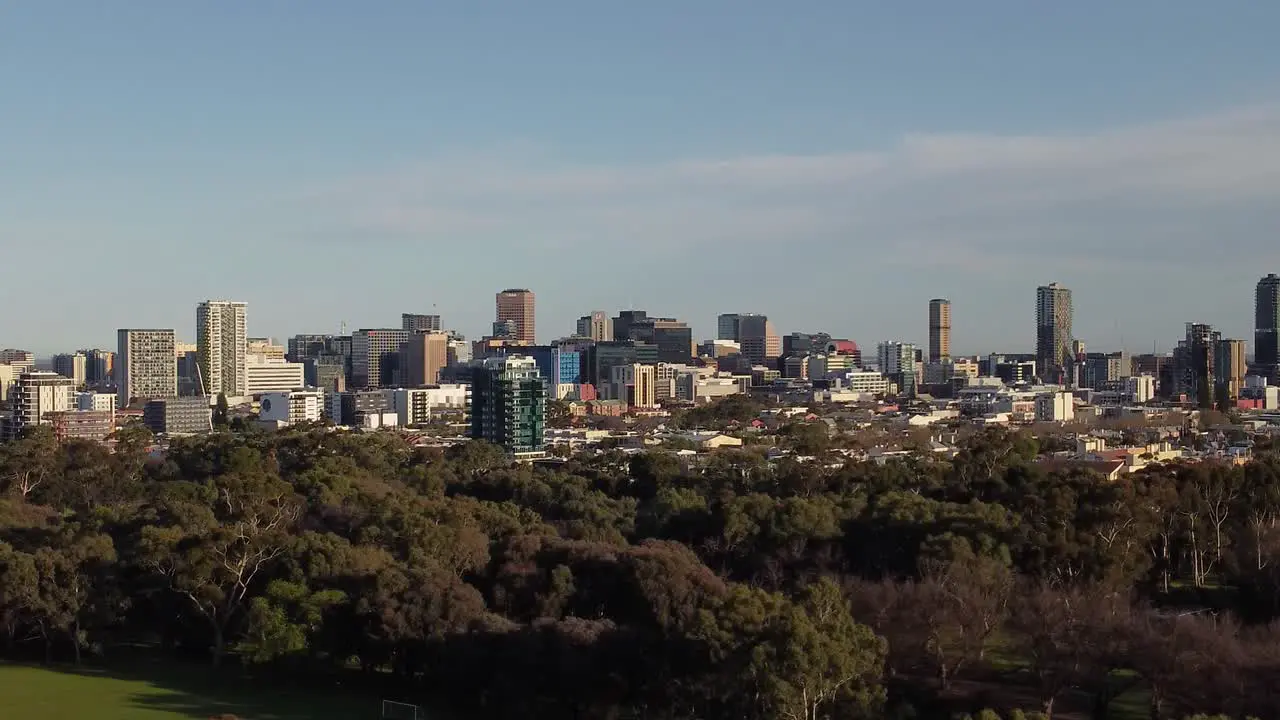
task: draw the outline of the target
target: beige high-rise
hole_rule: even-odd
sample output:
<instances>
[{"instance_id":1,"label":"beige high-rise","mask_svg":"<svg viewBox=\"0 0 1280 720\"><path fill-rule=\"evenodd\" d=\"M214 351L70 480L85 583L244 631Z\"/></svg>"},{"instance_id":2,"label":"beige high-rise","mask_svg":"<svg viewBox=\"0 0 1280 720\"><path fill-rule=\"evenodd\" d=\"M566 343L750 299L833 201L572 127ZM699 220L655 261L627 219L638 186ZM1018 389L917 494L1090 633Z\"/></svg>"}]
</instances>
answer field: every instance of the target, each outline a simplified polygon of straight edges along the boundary
<instances>
[{"instance_id":1,"label":"beige high-rise","mask_svg":"<svg viewBox=\"0 0 1280 720\"><path fill-rule=\"evenodd\" d=\"M208 300L197 305L197 318L196 339L199 375L198 380L205 394L210 396L225 395L229 397L242 397L248 394L247 363L247 304L243 302Z\"/></svg>"},{"instance_id":2,"label":"beige high-rise","mask_svg":"<svg viewBox=\"0 0 1280 720\"><path fill-rule=\"evenodd\" d=\"M951 357L950 341L951 323L951 302L947 299L938 298L930 300L929 307L929 362L936 363Z\"/></svg>"},{"instance_id":3,"label":"beige high-rise","mask_svg":"<svg viewBox=\"0 0 1280 720\"><path fill-rule=\"evenodd\" d=\"M496 319L497 323L513 322L516 328L515 339L531 344L535 343L535 296L533 292L527 289L506 289L496 294Z\"/></svg>"},{"instance_id":4,"label":"beige high-rise","mask_svg":"<svg viewBox=\"0 0 1280 720\"><path fill-rule=\"evenodd\" d=\"M449 334L442 332L413 333L402 347L403 382L408 387L435 385L439 383L441 371L445 368L448 362Z\"/></svg>"}]
</instances>

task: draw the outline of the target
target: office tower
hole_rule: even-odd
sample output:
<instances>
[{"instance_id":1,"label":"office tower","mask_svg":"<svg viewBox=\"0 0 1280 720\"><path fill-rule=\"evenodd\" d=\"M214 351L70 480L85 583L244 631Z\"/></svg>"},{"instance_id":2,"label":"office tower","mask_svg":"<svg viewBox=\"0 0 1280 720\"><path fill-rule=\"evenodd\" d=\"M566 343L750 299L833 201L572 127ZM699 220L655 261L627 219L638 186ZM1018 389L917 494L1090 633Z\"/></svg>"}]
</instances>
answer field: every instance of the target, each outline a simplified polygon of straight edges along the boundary
<instances>
[{"instance_id":1,"label":"office tower","mask_svg":"<svg viewBox=\"0 0 1280 720\"><path fill-rule=\"evenodd\" d=\"M754 365L773 366L782 353L782 340L775 332L772 324L764 314L739 314L738 319L738 340L741 346L741 354Z\"/></svg>"},{"instance_id":2,"label":"office tower","mask_svg":"<svg viewBox=\"0 0 1280 720\"><path fill-rule=\"evenodd\" d=\"M636 339L633 333L633 327L648 321L647 311L631 309L620 311L617 316L612 319L613 340L617 342L624 342Z\"/></svg>"},{"instance_id":3,"label":"office tower","mask_svg":"<svg viewBox=\"0 0 1280 720\"><path fill-rule=\"evenodd\" d=\"M929 362L936 363L950 358L951 304L948 299L937 298L931 300L929 304Z\"/></svg>"},{"instance_id":4,"label":"office tower","mask_svg":"<svg viewBox=\"0 0 1280 720\"><path fill-rule=\"evenodd\" d=\"M898 385L900 395L911 396L915 394L916 386L917 355L915 346L911 344L893 341L888 341L877 344L877 354L880 372Z\"/></svg>"},{"instance_id":5,"label":"office tower","mask_svg":"<svg viewBox=\"0 0 1280 720\"><path fill-rule=\"evenodd\" d=\"M86 385L97 388L104 388L113 383L113 370L115 354L111 351L95 349L82 351L86 356Z\"/></svg>"},{"instance_id":6,"label":"office tower","mask_svg":"<svg viewBox=\"0 0 1280 720\"><path fill-rule=\"evenodd\" d=\"M86 384L87 380L88 359L83 352L55 355L52 359L52 368L54 372L64 377L71 379L76 387Z\"/></svg>"},{"instance_id":7,"label":"office tower","mask_svg":"<svg viewBox=\"0 0 1280 720\"><path fill-rule=\"evenodd\" d=\"M544 445L546 387L534 361L531 357L513 355L489 358L473 370L472 381L471 437L499 445L512 454L540 452Z\"/></svg>"},{"instance_id":8,"label":"office tower","mask_svg":"<svg viewBox=\"0 0 1280 720\"><path fill-rule=\"evenodd\" d=\"M620 312L613 322L614 340L620 342L630 341L657 346L657 362L674 363L688 363L694 355L694 345L691 330L686 323L673 318L649 317L645 311L631 310Z\"/></svg>"},{"instance_id":9,"label":"office tower","mask_svg":"<svg viewBox=\"0 0 1280 720\"><path fill-rule=\"evenodd\" d=\"M1215 398L1219 404L1225 405L1240 398L1247 374L1246 343L1241 339L1224 339L1217 340L1214 352L1214 374Z\"/></svg>"},{"instance_id":10,"label":"office tower","mask_svg":"<svg viewBox=\"0 0 1280 720\"><path fill-rule=\"evenodd\" d=\"M175 332L170 329L119 329L118 334L118 347L115 360L115 379L118 397L117 406L122 409L139 400L173 397L178 395L177 367L175 355Z\"/></svg>"},{"instance_id":11,"label":"office tower","mask_svg":"<svg viewBox=\"0 0 1280 720\"><path fill-rule=\"evenodd\" d=\"M412 333L440 332L442 330L441 319L440 315L428 314L424 314L402 313L402 329Z\"/></svg>"},{"instance_id":12,"label":"office tower","mask_svg":"<svg viewBox=\"0 0 1280 720\"><path fill-rule=\"evenodd\" d=\"M393 387L400 382L399 360L401 347L407 342L411 334L403 329L361 329L352 334L351 365L352 363L351 385L356 388L374 388Z\"/></svg>"},{"instance_id":13,"label":"office tower","mask_svg":"<svg viewBox=\"0 0 1280 720\"><path fill-rule=\"evenodd\" d=\"M403 345L401 364L403 376L403 385L410 387L439 384L441 371L448 365L448 348L449 336L442 332L419 332L410 336Z\"/></svg>"},{"instance_id":14,"label":"office tower","mask_svg":"<svg viewBox=\"0 0 1280 720\"><path fill-rule=\"evenodd\" d=\"M576 335L582 337L588 337L596 341L605 341L613 339L612 319L603 311L595 311L578 319L576 327Z\"/></svg>"},{"instance_id":15,"label":"office tower","mask_svg":"<svg viewBox=\"0 0 1280 720\"><path fill-rule=\"evenodd\" d=\"M1255 296L1255 331L1254 360L1257 374L1265 376L1273 383L1280 383L1280 276L1272 272L1258 281Z\"/></svg>"},{"instance_id":16,"label":"office tower","mask_svg":"<svg viewBox=\"0 0 1280 720\"><path fill-rule=\"evenodd\" d=\"M198 348L197 344L191 343L175 342L175 355L177 370L179 396L203 396L202 372L200 368Z\"/></svg>"},{"instance_id":17,"label":"office tower","mask_svg":"<svg viewBox=\"0 0 1280 720\"><path fill-rule=\"evenodd\" d=\"M720 314L717 319L717 339L739 342L739 332L740 316L736 313Z\"/></svg>"},{"instance_id":18,"label":"office tower","mask_svg":"<svg viewBox=\"0 0 1280 720\"><path fill-rule=\"evenodd\" d=\"M11 387L12 413L9 421L8 428L10 438L15 438L27 428L48 422L50 413L65 413L76 409L75 388L72 379L52 372L29 371L23 373Z\"/></svg>"},{"instance_id":19,"label":"office tower","mask_svg":"<svg viewBox=\"0 0 1280 720\"><path fill-rule=\"evenodd\" d=\"M1037 369L1043 379L1052 382L1063 382L1066 378L1066 370L1072 363L1072 295L1070 290L1055 283L1037 288L1036 316L1036 355Z\"/></svg>"},{"instance_id":20,"label":"office tower","mask_svg":"<svg viewBox=\"0 0 1280 720\"><path fill-rule=\"evenodd\" d=\"M515 339L531 344L535 343L535 296L532 291L525 289L507 289L496 294L496 313L495 320L499 322L514 321L516 325Z\"/></svg>"},{"instance_id":21,"label":"office tower","mask_svg":"<svg viewBox=\"0 0 1280 720\"><path fill-rule=\"evenodd\" d=\"M490 337L494 338L512 340L519 340L518 335L519 331L518 324L513 320L503 320L492 323Z\"/></svg>"},{"instance_id":22,"label":"office tower","mask_svg":"<svg viewBox=\"0 0 1280 720\"><path fill-rule=\"evenodd\" d=\"M1202 408L1212 408L1215 398L1217 348L1222 336L1209 325L1201 323L1187 323L1185 337L1174 350L1173 395L1184 395L1187 400Z\"/></svg>"},{"instance_id":23,"label":"office tower","mask_svg":"<svg viewBox=\"0 0 1280 720\"><path fill-rule=\"evenodd\" d=\"M307 359L321 356L327 353L329 340L334 336L326 334L299 334L289 338L286 342L286 359L293 362L303 362Z\"/></svg>"},{"instance_id":24,"label":"office tower","mask_svg":"<svg viewBox=\"0 0 1280 720\"><path fill-rule=\"evenodd\" d=\"M197 328L198 380L202 394L214 396L242 397L248 395L247 364L247 306L244 302L208 300L197 305Z\"/></svg>"}]
</instances>

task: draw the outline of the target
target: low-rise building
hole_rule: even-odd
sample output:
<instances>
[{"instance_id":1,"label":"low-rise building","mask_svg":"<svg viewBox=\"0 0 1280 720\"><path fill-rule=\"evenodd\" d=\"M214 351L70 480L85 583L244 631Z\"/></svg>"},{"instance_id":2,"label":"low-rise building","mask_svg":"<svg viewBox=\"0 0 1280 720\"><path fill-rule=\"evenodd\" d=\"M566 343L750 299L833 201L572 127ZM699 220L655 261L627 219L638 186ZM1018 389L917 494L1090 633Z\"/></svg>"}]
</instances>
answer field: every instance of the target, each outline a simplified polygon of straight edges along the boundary
<instances>
[{"instance_id":1,"label":"low-rise building","mask_svg":"<svg viewBox=\"0 0 1280 720\"><path fill-rule=\"evenodd\" d=\"M250 396L256 396L266 393L301 389L305 387L305 366L301 363L288 362L281 358L269 357L262 354L249 355L249 360L246 368L247 378L247 391Z\"/></svg>"},{"instance_id":2,"label":"low-rise building","mask_svg":"<svg viewBox=\"0 0 1280 720\"><path fill-rule=\"evenodd\" d=\"M154 434L196 434L210 431L212 427L212 410L208 397L195 396L193 397L172 397L149 400L143 408L143 422Z\"/></svg>"},{"instance_id":3,"label":"low-rise building","mask_svg":"<svg viewBox=\"0 0 1280 720\"><path fill-rule=\"evenodd\" d=\"M324 394L317 390L288 390L290 391L263 393L259 401L259 421L274 427L283 427L293 424L309 422L317 422L323 419Z\"/></svg>"},{"instance_id":4,"label":"low-rise building","mask_svg":"<svg viewBox=\"0 0 1280 720\"><path fill-rule=\"evenodd\" d=\"M1037 396L1035 400L1035 420L1043 422L1068 422L1074 419L1074 397L1071 392L1058 391L1044 393Z\"/></svg>"},{"instance_id":5,"label":"low-rise building","mask_svg":"<svg viewBox=\"0 0 1280 720\"><path fill-rule=\"evenodd\" d=\"M443 411L455 414L467 412L470 404L470 386L462 384L451 384L425 388L397 389L389 392L391 399L391 406L397 414L399 425L409 427L427 424L439 413Z\"/></svg>"},{"instance_id":6,"label":"low-rise building","mask_svg":"<svg viewBox=\"0 0 1280 720\"><path fill-rule=\"evenodd\" d=\"M95 410L89 409L50 413L48 417L56 438L61 442L80 440L99 442L105 441L115 430L115 414L113 409L103 410Z\"/></svg>"}]
</instances>

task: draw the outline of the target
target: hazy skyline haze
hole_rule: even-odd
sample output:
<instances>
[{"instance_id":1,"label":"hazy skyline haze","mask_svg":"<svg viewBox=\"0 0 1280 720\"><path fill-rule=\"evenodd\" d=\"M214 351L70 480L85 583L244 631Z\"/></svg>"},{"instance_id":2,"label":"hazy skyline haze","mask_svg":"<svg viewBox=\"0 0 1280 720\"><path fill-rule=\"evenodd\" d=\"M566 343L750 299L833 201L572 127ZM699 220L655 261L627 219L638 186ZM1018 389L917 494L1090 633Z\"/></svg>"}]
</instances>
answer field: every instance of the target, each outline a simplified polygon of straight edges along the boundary
<instances>
[{"instance_id":1,"label":"hazy skyline haze","mask_svg":"<svg viewBox=\"0 0 1280 720\"><path fill-rule=\"evenodd\" d=\"M497 290L525 286L536 292L539 340L569 334L580 315L630 306L688 320L698 338L712 337L721 312L766 312L781 332L825 330L869 348L891 338L927 346L928 301L951 299L953 353L1033 351L1035 288L1054 281L1073 289L1075 334L1092 348L1169 349L1189 321L1212 323L1228 336L1250 340L1254 284L1280 268L1280 59L1272 37L1280 5L1236 1L1033 4L1004 0L894 4L825 0L793 5L719 1L472 3L225 2L200 6L147 0L116 4L20 0L0 4L0 345L51 353L85 346L112 347L117 327L174 327L180 339L195 340L195 304L213 297L247 301L250 335L276 335L398 325L401 312L434 312L472 338L489 331Z\"/></svg>"}]
</instances>

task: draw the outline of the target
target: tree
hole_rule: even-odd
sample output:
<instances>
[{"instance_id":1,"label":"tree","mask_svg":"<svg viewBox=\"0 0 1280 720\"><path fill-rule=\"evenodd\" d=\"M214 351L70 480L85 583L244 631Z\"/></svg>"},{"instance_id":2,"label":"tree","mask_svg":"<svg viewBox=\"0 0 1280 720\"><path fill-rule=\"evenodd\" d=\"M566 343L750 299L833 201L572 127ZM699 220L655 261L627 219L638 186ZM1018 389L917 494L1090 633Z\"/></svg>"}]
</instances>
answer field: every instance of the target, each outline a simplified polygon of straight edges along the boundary
<instances>
[{"instance_id":1,"label":"tree","mask_svg":"<svg viewBox=\"0 0 1280 720\"><path fill-rule=\"evenodd\" d=\"M224 475L201 487L190 483L173 483L161 488L157 506L164 523L142 527L138 545L144 562L173 592L186 599L189 608L205 621L211 633L211 655L215 666L222 662L228 633L245 608L251 588L261 572L285 552L290 531L301 511L288 485L259 469L246 468L246 475Z\"/></svg>"}]
</instances>

